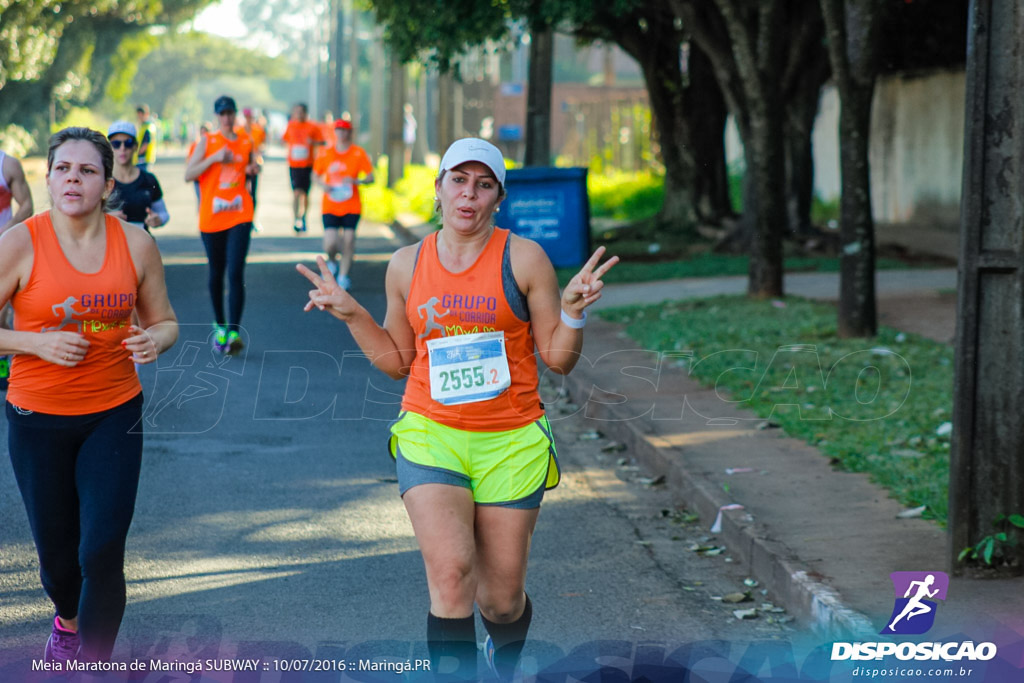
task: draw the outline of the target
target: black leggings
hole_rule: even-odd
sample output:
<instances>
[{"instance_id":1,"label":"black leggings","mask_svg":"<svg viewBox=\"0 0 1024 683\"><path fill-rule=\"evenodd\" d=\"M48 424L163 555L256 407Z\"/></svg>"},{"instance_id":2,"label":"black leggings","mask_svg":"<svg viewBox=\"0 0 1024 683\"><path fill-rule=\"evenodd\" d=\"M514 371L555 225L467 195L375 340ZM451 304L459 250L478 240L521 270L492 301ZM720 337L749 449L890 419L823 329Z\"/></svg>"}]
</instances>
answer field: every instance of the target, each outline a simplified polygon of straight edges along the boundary
<instances>
[{"instance_id":1,"label":"black leggings","mask_svg":"<svg viewBox=\"0 0 1024 683\"><path fill-rule=\"evenodd\" d=\"M39 557L41 584L63 619L77 618L83 658L92 661L109 659L119 629L126 602L124 563L126 537L133 515L140 474L143 440L141 429L142 393L123 404L105 411L79 416L64 416L26 411L6 404L9 451L15 477L24 502Z\"/></svg>"},{"instance_id":2,"label":"black leggings","mask_svg":"<svg viewBox=\"0 0 1024 683\"><path fill-rule=\"evenodd\" d=\"M201 233L209 264L209 274L208 285L217 324L221 326L227 326L229 331L238 331L244 305L245 295L244 269L250 242L252 223L246 222L224 231L209 233ZM226 270L229 282L228 315L225 320L224 307L224 278Z\"/></svg>"}]
</instances>

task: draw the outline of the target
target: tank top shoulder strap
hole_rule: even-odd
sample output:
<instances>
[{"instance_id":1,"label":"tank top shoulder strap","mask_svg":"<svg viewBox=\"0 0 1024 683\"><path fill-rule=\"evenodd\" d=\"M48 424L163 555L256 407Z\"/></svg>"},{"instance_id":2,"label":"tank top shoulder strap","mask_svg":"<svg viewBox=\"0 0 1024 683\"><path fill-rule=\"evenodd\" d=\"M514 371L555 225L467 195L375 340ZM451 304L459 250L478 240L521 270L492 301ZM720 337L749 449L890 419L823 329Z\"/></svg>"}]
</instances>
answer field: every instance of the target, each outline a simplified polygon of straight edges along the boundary
<instances>
[{"instance_id":1,"label":"tank top shoulder strap","mask_svg":"<svg viewBox=\"0 0 1024 683\"><path fill-rule=\"evenodd\" d=\"M437 232L435 231L421 240L417 247L417 248L413 266L412 275L414 278L424 250L424 246L427 246L427 253L436 252L436 240Z\"/></svg>"},{"instance_id":2,"label":"tank top shoulder strap","mask_svg":"<svg viewBox=\"0 0 1024 683\"><path fill-rule=\"evenodd\" d=\"M515 278L511 261L511 234L507 232L501 262L501 272L503 292L510 309L521 321L528 322L530 318L526 296L521 290Z\"/></svg>"},{"instance_id":3,"label":"tank top shoulder strap","mask_svg":"<svg viewBox=\"0 0 1024 683\"><path fill-rule=\"evenodd\" d=\"M52 222L49 210L35 214L24 221L25 226L29 231L34 250L41 250L48 246L50 242L49 238L56 239L52 226Z\"/></svg>"},{"instance_id":4,"label":"tank top shoulder strap","mask_svg":"<svg viewBox=\"0 0 1024 683\"><path fill-rule=\"evenodd\" d=\"M126 270L132 274L133 279L137 283L138 279L124 227L118 218L105 213L107 238L107 267L115 272L122 272Z\"/></svg>"}]
</instances>

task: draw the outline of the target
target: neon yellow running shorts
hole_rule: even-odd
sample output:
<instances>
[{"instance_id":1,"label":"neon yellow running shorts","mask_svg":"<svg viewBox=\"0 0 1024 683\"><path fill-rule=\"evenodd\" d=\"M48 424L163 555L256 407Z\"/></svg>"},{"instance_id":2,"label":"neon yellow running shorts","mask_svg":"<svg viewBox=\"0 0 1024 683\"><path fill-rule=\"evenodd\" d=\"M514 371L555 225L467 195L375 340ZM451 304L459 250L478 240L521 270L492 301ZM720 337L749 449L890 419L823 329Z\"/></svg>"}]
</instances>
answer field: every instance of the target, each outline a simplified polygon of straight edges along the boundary
<instances>
[{"instance_id":1,"label":"neon yellow running shorts","mask_svg":"<svg viewBox=\"0 0 1024 683\"><path fill-rule=\"evenodd\" d=\"M439 483L460 486L470 489L477 504L527 509L539 507L544 491L556 487L560 479L560 472L550 427L546 416L521 428L506 431L486 432L468 431L446 426L413 412L403 412L392 426L388 449L396 462L401 495L414 486L426 483Z\"/></svg>"}]
</instances>

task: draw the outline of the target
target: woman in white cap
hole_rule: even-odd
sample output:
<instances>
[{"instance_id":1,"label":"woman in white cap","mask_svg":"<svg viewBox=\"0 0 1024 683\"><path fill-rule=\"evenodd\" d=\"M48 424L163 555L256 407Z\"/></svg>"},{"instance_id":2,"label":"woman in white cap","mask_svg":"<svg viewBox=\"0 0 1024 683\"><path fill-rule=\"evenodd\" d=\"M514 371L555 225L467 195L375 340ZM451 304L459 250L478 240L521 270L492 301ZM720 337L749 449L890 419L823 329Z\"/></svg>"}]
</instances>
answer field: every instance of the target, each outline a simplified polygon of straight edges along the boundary
<instances>
[{"instance_id":1,"label":"woman in white cap","mask_svg":"<svg viewBox=\"0 0 1024 683\"><path fill-rule=\"evenodd\" d=\"M162 227L169 219L169 215L158 180L154 175L133 163L135 151L138 145L137 134L134 124L124 120L114 121L109 128L107 136L114 153L114 164L113 175L115 182L115 191L111 214L139 226L149 232L151 228Z\"/></svg>"},{"instance_id":2,"label":"woman in white cap","mask_svg":"<svg viewBox=\"0 0 1024 683\"><path fill-rule=\"evenodd\" d=\"M558 484L559 471L549 427L538 392L537 354L554 373L569 373L579 358L587 307L601 297L602 277L618 260L615 256L599 265L604 250L600 247L560 294L550 260L538 244L495 227L492 218L505 196L505 162L499 150L484 140L469 138L454 142L442 159L435 187L443 228L414 245L397 250L385 276L388 308L383 327L338 284L319 258L320 275L299 264L298 268L314 285L305 310L317 307L347 323L352 335L377 368L396 379L408 377L401 412L391 429L390 451L396 462L400 490L423 556L430 596L426 639L436 675L441 658L454 657L460 664L445 676L453 680L477 680L474 605L478 607L488 634L484 651L493 674L503 680L512 676L529 628L533 608L524 588L530 541L545 490Z\"/></svg>"}]
</instances>

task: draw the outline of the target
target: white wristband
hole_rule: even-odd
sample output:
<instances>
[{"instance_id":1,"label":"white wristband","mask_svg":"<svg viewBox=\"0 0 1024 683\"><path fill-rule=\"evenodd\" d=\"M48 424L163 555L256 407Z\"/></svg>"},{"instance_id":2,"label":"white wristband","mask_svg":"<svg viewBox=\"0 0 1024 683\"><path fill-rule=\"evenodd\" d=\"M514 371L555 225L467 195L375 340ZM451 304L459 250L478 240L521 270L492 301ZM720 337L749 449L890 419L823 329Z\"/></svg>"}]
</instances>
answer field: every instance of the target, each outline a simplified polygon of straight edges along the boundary
<instances>
[{"instance_id":1,"label":"white wristband","mask_svg":"<svg viewBox=\"0 0 1024 683\"><path fill-rule=\"evenodd\" d=\"M583 317L579 320L568 315L563 309L561 312L561 319L564 324L573 329L581 329L585 327L587 316L587 312L583 310Z\"/></svg>"}]
</instances>

